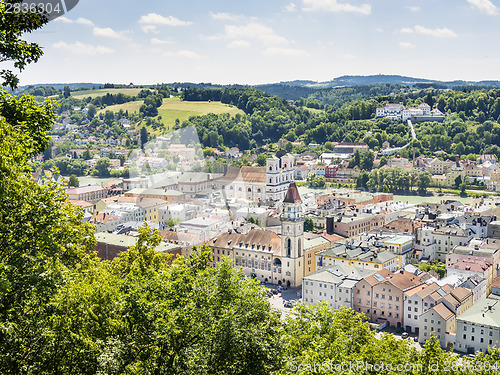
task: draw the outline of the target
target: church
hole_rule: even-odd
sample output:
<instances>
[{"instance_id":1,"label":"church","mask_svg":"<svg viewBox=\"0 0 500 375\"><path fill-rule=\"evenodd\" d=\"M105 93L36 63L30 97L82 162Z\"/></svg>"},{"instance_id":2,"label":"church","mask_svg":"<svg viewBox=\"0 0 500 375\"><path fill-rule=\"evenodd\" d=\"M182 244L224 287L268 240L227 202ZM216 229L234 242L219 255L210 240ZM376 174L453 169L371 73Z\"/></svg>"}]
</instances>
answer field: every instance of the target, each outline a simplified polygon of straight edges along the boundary
<instances>
[{"instance_id":1,"label":"church","mask_svg":"<svg viewBox=\"0 0 500 375\"><path fill-rule=\"evenodd\" d=\"M279 158L274 155L266 160L266 167L244 166L240 168L230 168L224 176L217 179L217 189L223 189L227 199L245 199L258 204L270 204L273 202L282 202L290 184L294 181L294 157L288 153Z\"/></svg>"},{"instance_id":2,"label":"church","mask_svg":"<svg viewBox=\"0 0 500 375\"><path fill-rule=\"evenodd\" d=\"M212 252L213 258L212 267L225 256L231 259L234 267L239 268L248 276L263 282L292 287L300 287L306 268L304 257L304 237L303 233L304 217L301 198L295 183L289 183L283 202L283 212L281 218L281 236L272 231L257 229L253 229L245 234L233 232L220 233L217 237L208 242Z\"/></svg>"}]
</instances>

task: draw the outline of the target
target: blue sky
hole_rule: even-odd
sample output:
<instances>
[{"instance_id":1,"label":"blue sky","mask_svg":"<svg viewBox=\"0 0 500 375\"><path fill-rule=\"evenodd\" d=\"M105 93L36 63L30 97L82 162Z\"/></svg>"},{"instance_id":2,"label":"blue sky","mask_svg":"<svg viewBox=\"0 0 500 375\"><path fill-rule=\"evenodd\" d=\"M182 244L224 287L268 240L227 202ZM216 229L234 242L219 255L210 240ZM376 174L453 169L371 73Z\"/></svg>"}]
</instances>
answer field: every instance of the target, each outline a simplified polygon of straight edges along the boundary
<instances>
[{"instance_id":1,"label":"blue sky","mask_svg":"<svg viewBox=\"0 0 500 375\"><path fill-rule=\"evenodd\" d=\"M64 17L51 22L42 29L31 34L27 39L43 45L45 54L38 63L30 66L20 75L21 85L38 83L103 82L146 84L178 81L255 84L300 79L323 81L342 75L394 74L442 80L500 80L500 0L270 0L234 1L80 0L79 4Z\"/></svg>"}]
</instances>

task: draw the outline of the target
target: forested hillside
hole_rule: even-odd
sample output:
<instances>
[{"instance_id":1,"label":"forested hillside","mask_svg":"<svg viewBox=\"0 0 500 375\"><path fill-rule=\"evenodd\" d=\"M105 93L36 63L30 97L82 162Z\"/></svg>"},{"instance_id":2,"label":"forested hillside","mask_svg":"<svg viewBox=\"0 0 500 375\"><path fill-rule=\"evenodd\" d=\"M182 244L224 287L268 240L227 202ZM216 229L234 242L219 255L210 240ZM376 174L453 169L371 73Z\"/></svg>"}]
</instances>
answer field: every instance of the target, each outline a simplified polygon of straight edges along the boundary
<instances>
[{"instance_id":1,"label":"forested hillside","mask_svg":"<svg viewBox=\"0 0 500 375\"><path fill-rule=\"evenodd\" d=\"M406 123L384 119L375 119L375 110L377 106L392 102L402 102L407 106L417 106L424 102L439 109L448 115L443 123L422 123L415 125L418 140L415 144L417 156L421 154L427 155L441 150L449 154L472 154L493 153L500 157L500 126L498 122L500 114L500 90L484 90L459 91L430 89L409 91L398 86L388 86L378 85L373 87L363 87L359 92L349 88L332 90L342 90L331 95L338 105L326 105L323 113L312 113L302 106L308 104L304 101L299 101L293 105L278 97L265 94L254 89L186 89L183 93L184 100L218 100L228 104L233 104L244 111L245 115L232 118L226 115L211 115L190 118L179 126L196 126L201 140L205 146L215 147L224 145L229 147L236 146L245 149L275 142L282 138L292 141L301 141L305 146L310 143L339 142L366 142L372 149L380 149L383 142L388 141L392 146L401 147L410 141L409 129ZM352 92L357 96L366 96L366 98L350 99ZM370 96L370 93L382 93L386 95Z\"/></svg>"}]
</instances>

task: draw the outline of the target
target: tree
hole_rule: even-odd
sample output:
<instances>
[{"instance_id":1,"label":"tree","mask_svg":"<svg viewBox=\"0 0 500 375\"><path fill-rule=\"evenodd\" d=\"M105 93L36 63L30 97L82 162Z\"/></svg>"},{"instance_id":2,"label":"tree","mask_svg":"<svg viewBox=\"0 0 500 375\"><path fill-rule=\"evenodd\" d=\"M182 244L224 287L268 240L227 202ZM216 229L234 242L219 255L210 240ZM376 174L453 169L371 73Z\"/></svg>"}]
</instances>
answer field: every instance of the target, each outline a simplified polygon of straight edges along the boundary
<instances>
[{"instance_id":1,"label":"tree","mask_svg":"<svg viewBox=\"0 0 500 375\"><path fill-rule=\"evenodd\" d=\"M462 185L462 178L460 175L456 177L454 183L455 181L455 187L458 187L456 188L460 187L461 183Z\"/></svg>"},{"instance_id":2,"label":"tree","mask_svg":"<svg viewBox=\"0 0 500 375\"><path fill-rule=\"evenodd\" d=\"M148 142L149 138L149 134L146 128L147 127L142 127L140 131L140 132L141 147L145 147L143 146Z\"/></svg>"},{"instance_id":3,"label":"tree","mask_svg":"<svg viewBox=\"0 0 500 375\"><path fill-rule=\"evenodd\" d=\"M418 183L417 181L418 187L418 191L422 193L425 193L430 184L431 180L431 176L429 172L421 172L418 177Z\"/></svg>"},{"instance_id":4,"label":"tree","mask_svg":"<svg viewBox=\"0 0 500 375\"><path fill-rule=\"evenodd\" d=\"M203 153L204 157L212 156L216 156L215 155L214 149L210 147L206 147L205 149L204 147Z\"/></svg>"},{"instance_id":5,"label":"tree","mask_svg":"<svg viewBox=\"0 0 500 375\"><path fill-rule=\"evenodd\" d=\"M314 230L314 223L311 217L306 217L304 223L304 231L309 232L315 231Z\"/></svg>"},{"instance_id":6,"label":"tree","mask_svg":"<svg viewBox=\"0 0 500 375\"><path fill-rule=\"evenodd\" d=\"M0 32L2 43L0 43L0 61L9 61L13 63L13 67L21 71L29 64L37 61L42 56L43 52L40 46L35 43L29 43L21 39L23 33L30 33L42 27L49 20L41 13L7 11L7 6L15 4L20 1L10 0L0 2L0 16L2 21L0 24ZM12 89L16 88L19 81L16 75L11 70L5 69L0 72L0 76L3 80L2 86L8 86Z\"/></svg>"},{"instance_id":7,"label":"tree","mask_svg":"<svg viewBox=\"0 0 500 375\"><path fill-rule=\"evenodd\" d=\"M83 213L69 204L61 184L49 181L40 186L32 179L28 162L48 146L47 133L51 128L54 117L52 103L39 104L31 97L16 98L1 92L0 97L0 241L0 290L0 325L2 332L0 336L0 373L47 373L46 363L50 359L46 356L49 340L47 330L53 317L52 299L66 282L73 268L89 261L94 256L89 253L96 245L92 226L82 223Z\"/></svg>"},{"instance_id":8,"label":"tree","mask_svg":"<svg viewBox=\"0 0 500 375\"><path fill-rule=\"evenodd\" d=\"M79 181L76 175L75 174L71 174L69 178L68 186L73 187L78 187L80 186Z\"/></svg>"},{"instance_id":9,"label":"tree","mask_svg":"<svg viewBox=\"0 0 500 375\"><path fill-rule=\"evenodd\" d=\"M374 159L374 155L371 151L367 151L361 154L360 163L359 165L361 169L366 170L371 170L373 166Z\"/></svg>"},{"instance_id":10,"label":"tree","mask_svg":"<svg viewBox=\"0 0 500 375\"><path fill-rule=\"evenodd\" d=\"M63 91L63 97L66 99L70 97L71 96L71 92L69 86L64 86Z\"/></svg>"},{"instance_id":11,"label":"tree","mask_svg":"<svg viewBox=\"0 0 500 375\"><path fill-rule=\"evenodd\" d=\"M356 181L356 187L366 188L368 187L369 175L366 171L362 170Z\"/></svg>"},{"instance_id":12,"label":"tree","mask_svg":"<svg viewBox=\"0 0 500 375\"><path fill-rule=\"evenodd\" d=\"M98 172L99 177L108 177L109 175L109 169L111 165L110 160L109 158L106 157L98 159L95 168Z\"/></svg>"},{"instance_id":13,"label":"tree","mask_svg":"<svg viewBox=\"0 0 500 375\"><path fill-rule=\"evenodd\" d=\"M97 113L97 111L96 107L92 104L91 103L88 107L87 116L88 120L90 121L94 118Z\"/></svg>"},{"instance_id":14,"label":"tree","mask_svg":"<svg viewBox=\"0 0 500 375\"><path fill-rule=\"evenodd\" d=\"M467 190L467 185L466 183L462 183L459 185L460 191L460 195L463 196L467 196L466 188Z\"/></svg>"}]
</instances>

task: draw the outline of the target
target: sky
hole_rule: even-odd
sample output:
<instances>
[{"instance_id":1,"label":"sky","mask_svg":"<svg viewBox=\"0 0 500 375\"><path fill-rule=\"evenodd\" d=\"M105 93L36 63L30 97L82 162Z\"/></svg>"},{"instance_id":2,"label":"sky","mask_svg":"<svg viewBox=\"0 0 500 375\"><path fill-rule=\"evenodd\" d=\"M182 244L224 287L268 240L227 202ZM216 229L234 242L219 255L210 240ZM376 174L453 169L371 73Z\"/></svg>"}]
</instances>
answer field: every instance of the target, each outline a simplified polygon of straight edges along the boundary
<instances>
[{"instance_id":1,"label":"sky","mask_svg":"<svg viewBox=\"0 0 500 375\"><path fill-rule=\"evenodd\" d=\"M21 85L44 83L71 83L76 82L142 84L181 82L207 82L223 84L256 84L295 80L327 81L342 75L394 74L439 80L500 80L500 0L253 0L249 1L153 0L81 0L74 9L26 37L31 42L37 42L44 48L44 54L38 63L30 65L20 75Z\"/></svg>"}]
</instances>

